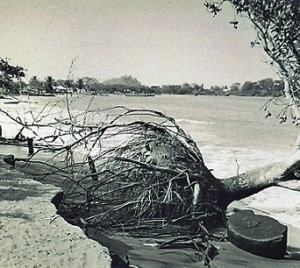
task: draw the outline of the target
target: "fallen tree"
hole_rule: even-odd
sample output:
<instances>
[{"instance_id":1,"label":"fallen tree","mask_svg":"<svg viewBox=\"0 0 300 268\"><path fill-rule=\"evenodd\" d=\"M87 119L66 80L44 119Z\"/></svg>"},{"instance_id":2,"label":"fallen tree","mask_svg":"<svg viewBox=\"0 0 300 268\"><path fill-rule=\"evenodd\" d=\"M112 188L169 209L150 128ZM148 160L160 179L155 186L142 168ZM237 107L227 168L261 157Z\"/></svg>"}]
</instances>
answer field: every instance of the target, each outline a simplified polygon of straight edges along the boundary
<instances>
[{"instance_id":1,"label":"fallen tree","mask_svg":"<svg viewBox=\"0 0 300 268\"><path fill-rule=\"evenodd\" d=\"M32 123L22 121L18 118L11 118L21 125L23 129L32 130L36 137L34 141L39 143L39 148L27 159L14 158L10 163L17 164L23 171L28 170L38 179L59 178L65 182L63 199L56 204L60 212L73 223L86 227L97 227L104 230L123 231L140 236L152 234L179 234L190 238L209 261L208 251L212 247L209 240L217 238L209 234L209 229L227 224L226 208L232 201L244 198L271 186L279 185L284 181L297 179L297 173L300 166L300 152L298 151L287 160L226 179L217 179L206 166L198 146L186 132L178 125L174 119L157 111L141 109L128 109L122 106L104 110L87 110L83 113L74 113L69 105L65 116L49 118L39 112L32 119ZM48 159L38 160L39 155L46 150L51 152ZM43 107L45 114L49 114ZM48 130L43 132L44 127Z\"/></svg>"},{"instance_id":2,"label":"fallen tree","mask_svg":"<svg viewBox=\"0 0 300 268\"><path fill-rule=\"evenodd\" d=\"M53 127L53 133L60 133L38 138L39 144L44 143L44 147L39 148L36 153L27 159L15 159L25 161L33 164L39 153L45 149L53 152L51 159L63 159L67 164L58 166L53 160L45 161L52 168L56 165L53 172L59 174L70 181L69 188L65 191L64 206L75 215L79 215L92 225L100 225L106 228L123 228L127 226L137 228L148 222L161 222L161 226L190 221L207 224L226 222L226 208L232 201L241 199L287 180L295 180L300 164L299 152L295 153L290 159L226 179L217 179L205 165L200 151L196 144L186 132L178 125L174 119L157 111L138 109L127 109L123 107L116 107L110 110L102 111L91 111L75 116L71 114L67 117L48 124L38 123L30 124L18 121L24 129ZM106 119L97 125L87 122L83 124L79 123L83 116L88 117L96 113L102 114L106 112ZM68 135L72 137L68 144L59 145L53 141Z\"/></svg>"},{"instance_id":3,"label":"fallen tree","mask_svg":"<svg viewBox=\"0 0 300 268\"><path fill-rule=\"evenodd\" d=\"M209 230L227 223L226 208L232 201L244 198L271 186L279 185L285 181L298 179L297 175L300 167L299 150L289 158L274 164L226 179L217 179L206 166L198 146L186 132L178 125L174 119L158 111L141 109L128 109L122 106L104 110L91 110L92 99L85 112L73 111L72 100L66 94L66 98L52 105L48 104L39 111L34 111L30 105L23 119L0 109L3 114L21 126L17 136L23 135L24 131L30 132L38 146L37 150L28 157L23 159L10 155L3 159L13 168L26 169L39 180L47 179L49 183L58 178L64 186L64 197L55 201L60 213L70 221L85 228L92 227L115 231L125 231L133 235L165 234L182 235L178 238L162 243L160 248L188 241L203 255L207 264L216 253L210 241L214 239L224 239L210 234ZM47 150L51 152L48 159L39 160L39 155ZM22 161L22 166L17 164Z\"/></svg>"}]
</instances>

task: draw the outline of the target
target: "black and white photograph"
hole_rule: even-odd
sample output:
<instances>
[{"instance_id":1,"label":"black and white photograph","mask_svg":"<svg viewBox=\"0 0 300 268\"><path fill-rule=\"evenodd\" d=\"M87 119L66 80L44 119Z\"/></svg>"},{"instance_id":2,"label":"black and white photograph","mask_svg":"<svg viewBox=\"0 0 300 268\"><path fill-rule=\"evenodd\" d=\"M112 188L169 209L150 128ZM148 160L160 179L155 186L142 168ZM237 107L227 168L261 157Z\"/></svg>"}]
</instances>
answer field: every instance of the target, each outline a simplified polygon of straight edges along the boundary
<instances>
[{"instance_id":1,"label":"black and white photograph","mask_svg":"<svg viewBox=\"0 0 300 268\"><path fill-rule=\"evenodd\" d=\"M300 0L0 0L0 228L1 232L0 267L157 268L194 268L198 267L225 268L293 268L300 267L300 7Z\"/></svg>"}]
</instances>

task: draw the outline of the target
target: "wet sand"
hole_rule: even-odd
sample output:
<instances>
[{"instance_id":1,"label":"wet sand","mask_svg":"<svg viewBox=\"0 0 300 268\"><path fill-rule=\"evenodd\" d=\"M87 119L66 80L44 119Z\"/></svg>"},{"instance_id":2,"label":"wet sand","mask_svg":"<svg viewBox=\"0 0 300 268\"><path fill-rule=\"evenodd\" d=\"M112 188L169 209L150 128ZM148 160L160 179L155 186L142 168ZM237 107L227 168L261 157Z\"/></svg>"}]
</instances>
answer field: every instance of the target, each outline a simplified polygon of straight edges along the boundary
<instances>
[{"instance_id":1,"label":"wet sand","mask_svg":"<svg viewBox=\"0 0 300 268\"><path fill-rule=\"evenodd\" d=\"M147 238L139 239L118 234L108 235L95 228L88 228L85 233L88 237L98 242L93 244L90 239L86 238L83 231L77 227L70 227L62 218L58 218L54 207L50 202L51 198L55 195L56 187L48 186L42 191L44 200L39 202L39 193L33 186L32 191L23 191L25 175L15 177L16 171L10 171L6 165L2 166L1 180L5 184L1 189L2 218L1 227L6 233L5 240L2 244L0 259L0 266L9 267L23 267L38 263L43 267L83 267L110 267L101 265L97 266L101 262L98 258L99 250L105 250L102 246L107 247L113 256L118 255L124 260L128 257L130 264L146 268L159 267L206 267L196 254L196 249L159 249L150 245L155 242L155 238ZM215 242L219 252L212 262L210 267L267 267L273 268L280 267L293 268L300 267L300 229L288 225L288 244L289 256L283 260L274 260L253 255L237 248L229 242ZM12 197L12 192L7 190L6 185L12 187L18 186L21 191L15 193L15 198L23 200L16 201ZM16 206L25 200L29 201L34 198L29 205ZM61 180L52 178L55 185L60 186ZM244 205L242 201L236 205L242 210ZM58 227L54 231L48 228L53 225ZM32 185L43 185L31 180ZM68 244L72 239L76 244ZM60 226L66 225L67 231ZM122 267L120 263L113 267ZM50 212L44 208L51 207ZM52 182L48 178L47 183ZM12 218L16 223L12 224ZM43 216L38 217L39 213ZM10 198L14 200L6 200Z\"/></svg>"},{"instance_id":2,"label":"wet sand","mask_svg":"<svg viewBox=\"0 0 300 268\"><path fill-rule=\"evenodd\" d=\"M88 233L91 238L97 240L103 245L111 248L113 252L118 253L124 260L126 254L131 264L143 268L150 268L154 267L159 268L180 268L184 267L188 268L205 267L204 262L200 260L195 249L181 248L183 249L159 249L150 245L155 245L157 239L153 238L136 238L125 236L121 234L116 234L108 236L109 238L103 236L101 232L93 230L88 231ZM268 268L293 268L300 267L300 229L290 226L288 228L288 246L289 254L284 260L275 260L254 255L238 248L229 242L214 242L214 244L218 249L219 254L216 256L210 264L212 268L229 267L238 268L242 267L249 268L255 268L259 267Z\"/></svg>"}]
</instances>

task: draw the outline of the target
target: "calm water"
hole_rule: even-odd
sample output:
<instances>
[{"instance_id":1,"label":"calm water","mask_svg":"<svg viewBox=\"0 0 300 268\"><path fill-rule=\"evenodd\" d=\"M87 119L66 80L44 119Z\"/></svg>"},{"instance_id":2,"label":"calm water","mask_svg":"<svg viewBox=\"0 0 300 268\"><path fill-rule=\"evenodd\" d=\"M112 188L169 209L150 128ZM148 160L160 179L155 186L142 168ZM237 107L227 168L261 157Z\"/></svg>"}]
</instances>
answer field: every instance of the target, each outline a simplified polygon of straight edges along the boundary
<instances>
[{"instance_id":1,"label":"calm water","mask_svg":"<svg viewBox=\"0 0 300 268\"><path fill-rule=\"evenodd\" d=\"M208 96L187 96L163 95L165 96L147 97L103 96L95 96L89 109L102 109L122 105L131 108L144 108L158 110L170 116L174 117L184 130L190 134L199 146L207 166L212 169L216 177L223 178L234 176L238 172L242 172L284 159L293 152L298 130L292 124L282 125L274 117L265 120L262 108L269 98L222 97ZM294 214L300 214L300 193L288 190L273 187L245 200L249 205L266 211L281 221L290 223L300 228L300 216ZM10 104L4 104L4 100L0 100L1 108L28 120L32 120L32 116L26 112L28 103L14 105ZM62 101L63 97L47 98L29 98L30 106L38 112L48 102ZM72 96L72 109L84 112L90 101L90 96ZM4 116L0 114L0 123L3 127L3 136L14 136L18 128ZM283 106L275 106L270 110L275 115Z\"/></svg>"}]
</instances>

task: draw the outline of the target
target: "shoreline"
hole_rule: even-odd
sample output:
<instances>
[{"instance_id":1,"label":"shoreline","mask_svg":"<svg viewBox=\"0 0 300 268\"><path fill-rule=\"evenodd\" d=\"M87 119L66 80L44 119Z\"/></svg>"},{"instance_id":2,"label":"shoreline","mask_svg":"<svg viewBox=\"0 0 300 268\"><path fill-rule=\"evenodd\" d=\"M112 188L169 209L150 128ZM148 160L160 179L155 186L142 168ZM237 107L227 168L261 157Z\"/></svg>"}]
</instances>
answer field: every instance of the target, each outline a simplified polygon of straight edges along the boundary
<instances>
[{"instance_id":1,"label":"shoreline","mask_svg":"<svg viewBox=\"0 0 300 268\"><path fill-rule=\"evenodd\" d=\"M0 222L0 226L2 230L2 234L0 249L0 267L93 267L106 268L110 267L111 260L107 249L98 243L87 237L79 227L73 226L66 222L64 218L57 214L56 207L50 202L53 198L61 189L50 184L46 184L36 181L17 170L11 170L6 166L1 163L0 168L0 191L1 195L0 204L1 213Z\"/></svg>"},{"instance_id":2,"label":"shoreline","mask_svg":"<svg viewBox=\"0 0 300 268\"><path fill-rule=\"evenodd\" d=\"M123 265L127 255L130 262L131 263L140 267L179 267L205 267L203 263L198 261L194 249L174 249L162 250L149 246L149 240L153 245L154 238L138 238L130 237L120 233L108 234L96 228L85 228L85 232L77 226L73 226L79 229L82 234L87 238L96 241L98 245L103 246L110 249L110 257L115 261L123 261ZM289 259L278 260L274 260L256 256L241 250L237 248L228 242L216 243L220 253L211 263L211 267L241 267L237 265L243 263L243 267L253 267L252 263L258 263L270 268L283 267L289 268L292 267L299 267L300 263L300 230L292 226L288 226L288 248L292 253ZM53 177L38 183L46 185L50 184L58 187L62 187L62 180ZM15 171L8 171L10 167L2 165L2 170L4 169L11 174ZM22 180L28 180L24 177L30 176L23 171L21 175ZM244 204L240 204L239 209L243 209ZM68 225L71 226L65 219L62 220ZM48 202L54 209L54 206L50 203L48 198ZM111 267L126 267L128 266L118 266ZM57 215L56 211L55 209L55 215ZM119 259L113 259L120 257Z\"/></svg>"}]
</instances>

